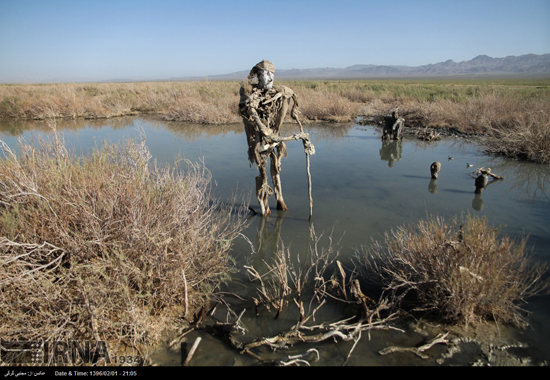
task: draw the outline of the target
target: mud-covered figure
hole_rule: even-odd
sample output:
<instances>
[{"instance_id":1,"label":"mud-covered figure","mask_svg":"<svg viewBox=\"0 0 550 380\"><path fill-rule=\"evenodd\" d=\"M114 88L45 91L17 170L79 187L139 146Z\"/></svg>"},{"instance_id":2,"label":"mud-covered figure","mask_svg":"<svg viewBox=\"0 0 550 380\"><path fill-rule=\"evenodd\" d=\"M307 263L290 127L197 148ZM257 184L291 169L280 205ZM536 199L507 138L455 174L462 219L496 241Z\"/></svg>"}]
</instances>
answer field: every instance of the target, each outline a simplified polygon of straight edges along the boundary
<instances>
[{"instance_id":1,"label":"mud-covered figure","mask_svg":"<svg viewBox=\"0 0 550 380\"><path fill-rule=\"evenodd\" d=\"M488 176L486 172L482 172L475 180L475 193L477 194L481 194L483 189L488 186L489 180Z\"/></svg>"},{"instance_id":2,"label":"mud-covered figure","mask_svg":"<svg viewBox=\"0 0 550 380\"><path fill-rule=\"evenodd\" d=\"M491 172L491 168L486 169L482 168L477 169L477 170L470 174L470 176L475 178L475 194L482 194L483 189L487 188L490 183L489 181L489 177L494 180L499 180L505 178L495 174Z\"/></svg>"},{"instance_id":3,"label":"mud-covered figure","mask_svg":"<svg viewBox=\"0 0 550 380\"><path fill-rule=\"evenodd\" d=\"M438 173L440 172L441 168L441 163L437 161L434 161L430 166L430 170L431 178L429 184L428 189L430 193L435 194L438 192L438 187L437 183Z\"/></svg>"},{"instance_id":4,"label":"mud-covered figure","mask_svg":"<svg viewBox=\"0 0 550 380\"><path fill-rule=\"evenodd\" d=\"M431 178L433 179L437 179L438 178L438 174L441 168L441 163L437 161L431 164L430 167Z\"/></svg>"},{"instance_id":5,"label":"mud-covered figure","mask_svg":"<svg viewBox=\"0 0 550 380\"><path fill-rule=\"evenodd\" d=\"M404 119L398 116L398 112L397 110L393 112L391 116L384 116L384 123L382 139L385 140L398 140L402 138L403 129L404 125Z\"/></svg>"},{"instance_id":6,"label":"mud-covered figure","mask_svg":"<svg viewBox=\"0 0 550 380\"><path fill-rule=\"evenodd\" d=\"M251 164L255 163L259 170L259 174L256 178L256 194L260 207L262 215L269 215L268 197L274 193L277 200L277 210L288 210L283 197L280 174L281 170L281 159L287 154L285 141L303 139L306 153L314 155L314 148L309 139L309 135L303 132L298 133L288 137L281 137L281 127L289 110L293 118L299 122L297 109L298 104L296 95L290 88L273 84L275 68L271 62L264 60L254 66L248 75L247 82L242 85L240 93L239 111L244 123L248 146L248 158ZM267 166L270 159L270 172L273 184L273 190L269 185L267 179Z\"/></svg>"}]
</instances>

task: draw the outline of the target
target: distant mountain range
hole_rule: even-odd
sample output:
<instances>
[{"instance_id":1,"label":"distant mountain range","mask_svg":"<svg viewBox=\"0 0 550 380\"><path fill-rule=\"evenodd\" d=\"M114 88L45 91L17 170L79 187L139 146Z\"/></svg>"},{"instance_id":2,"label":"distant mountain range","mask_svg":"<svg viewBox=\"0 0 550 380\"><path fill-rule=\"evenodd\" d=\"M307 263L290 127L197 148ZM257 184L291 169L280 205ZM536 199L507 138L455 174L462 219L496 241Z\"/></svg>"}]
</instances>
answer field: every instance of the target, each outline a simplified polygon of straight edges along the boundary
<instances>
[{"instance_id":1,"label":"distant mountain range","mask_svg":"<svg viewBox=\"0 0 550 380\"><path fill-rule=\"evenodd\" d=\"M346 79L406 77L485 77L489 76L496 77L500 76L511 77L526 77L530 76L541 77L550 76L550 54L537 55L532 54L517 56L509 56L502 58L493 58L486 55L480 55L468 61L456 62L452 60L431 64L413 67L409 66L377 65L359 64L343 68L321 68L276 70L276 78L281 79ZM250 71L241 71L229 74L208 76L208 80L244 80ZM194 79L205 79L205 77Z\"/></svg>"}]
</instances>

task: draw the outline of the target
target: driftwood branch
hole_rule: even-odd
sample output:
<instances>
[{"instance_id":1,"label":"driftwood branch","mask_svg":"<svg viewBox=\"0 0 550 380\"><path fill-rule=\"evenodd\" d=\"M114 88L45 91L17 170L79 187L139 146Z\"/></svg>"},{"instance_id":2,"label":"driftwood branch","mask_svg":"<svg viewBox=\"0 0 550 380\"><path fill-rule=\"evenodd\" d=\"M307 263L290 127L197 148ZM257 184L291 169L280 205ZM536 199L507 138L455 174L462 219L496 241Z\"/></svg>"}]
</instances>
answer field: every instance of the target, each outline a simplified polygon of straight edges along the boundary
<instances>
[{"instance_id":1,"label":"driftwood branch","mask_svg":"<svg viewBox=\"0 0 550 380\"><path fill-rule=\"evenodd\" d=\"M437 335L434 339L427 343L419 347L403 347L391 346L381 350L379 352L380 355L386 355L391 353L400 352L411 352L423 359L427 359L430 357L422 353L432 348L435 345L440 343L447 344L453 344L445 338L449 335L448 331L447 333Z\"/></svg>"},{"instance_id":2,"label":"driftwood branch","mask_svg":"<svg viewBox=\"0 0 550 380\"><path fill-rule=\"evenodd\" d=\"M200 337L198 337L195 341L188 354L183 366L188 366L188 365L194 354L197 348L200 343L202 338Z\"/></svg>"},{"instance_id":3,"label":"driftwood branch","mask_svg":"<svg viewBox=\"0 0 550 380\"><path fill-rule=\"evenodd\" d=\"M263 346L267 346L274 350L282 349L290 347L300 343L318 343L330 339L335 339L339 338L344 341L355 341L353 349L357 343L361 336L361 331L380 330L396 330L402 332L404 331L388 324L397 317L397 313L393 313L384 318L374 319L375 314L379 316L381 311L387 309L387 304L382 302L365 317L354 323L350 322L354 317L331 323L324 323L320 325L312 326L306 326L302 324L297 325L289 331L283 333L273 337L261 338L255 340L242 346L242 352L249 353L251 349ZM307 335L306 331L315 332Z\"/></svg>"}]
</instances>

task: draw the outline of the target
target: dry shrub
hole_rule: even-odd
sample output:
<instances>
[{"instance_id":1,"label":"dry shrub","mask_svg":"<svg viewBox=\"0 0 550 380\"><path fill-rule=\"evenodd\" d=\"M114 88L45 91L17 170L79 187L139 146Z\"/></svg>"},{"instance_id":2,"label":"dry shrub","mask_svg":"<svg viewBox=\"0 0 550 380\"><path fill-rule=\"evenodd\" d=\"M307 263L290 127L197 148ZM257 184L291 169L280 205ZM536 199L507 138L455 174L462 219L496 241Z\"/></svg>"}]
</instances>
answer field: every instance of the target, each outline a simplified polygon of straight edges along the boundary
<instances>
[{"instance_id":1,"label":"dry shrub","mask_svg":"<svg viewBox=\"0 0 550 380\"><path fill-rule=\"evenodd\" d=\"M198 99L193 97L189 97L179 101L178 103L173 105L163 116L164 120L190 122L202 124L217 124L234 123L239 121L237 110L238 106L238 102L233 100L227 103L227 99L217 99L213 98L205 99Z\"/></svg>"},{"instance_id":2,"label":"dry shrub","mask_svg":"<svg viewBox=\"0 0 550 380\"><path fill-rule=\"evenodd\" d=\"M526 238L517 243L507 236L499 237L498 230L488 224L486 219L468 216L459 223L456 218L449 224L440 217L429 217L415 225L398 227L385 235L384 245L376 241L370 249L363 249L359 254L366 278L381 284L395 303L409 308L414 312L431 312L444 322L474 325L485 320L489 320L523 326L525 322L520 304L527 298L548 289L548 281L542 280L546 267L532 263L529 256L525 251Z\"/></svg>"},{"instance_id":3,"label":"dry shrub","mask_svg":"<svg viewBox=\"0 0 550 380\"><path fill-rule=\"evenodd\" d=\"M61 139L56 133L53 139L40 142L39 147L22 142L17 156L2 142L4 158L0 162L0 321L0 334L4 339L101 340L141 349L157 342L164 330L178 317L185 316L204 303L230 275L231 262L228 254L232 241L244 226L244 218L229 205L223 205L213 199L209 189L209 174L201 164L190 164L186 171L172 167L160 168L148 162L151 156L144 142L131 141L124 145L105 145L84 157L77 157L67 152Z\"/></svg>"},{"instance_id":4,"label":"dry shrub","mask_svg":"<svg viewBox=\"0 0 550 380\"><path fill-rule=\"evenodd\" d=\"M509 120L505 121L499 121L492 123L483 141L483 146L486 152L493 154L501 154L506 156L524 159L531 161L545 164L550 162L550 109L547 107L537 112L529 113L519 113Z\"/></svg>"},{"instance_id":5,"label":"dry shrub","mask_svg":"<svg viewBox=\"0 0 550 380\"><path fill-rule=\"evenodd\" d=\"M324 91L303 90L299 92L297 90L298 98L301 114L307 119L312 121L316 120L334 122L340 122L351 121L357 116L359 109L358 104L353 103L347 98L337 93Z\"/></svg>"},{"instance_id":6,"label":"dry shrub","mask_svg":"<svg viewBox=\"0 0 550 380\"><path fill-rule=\"evenodd\" d=\"M321 236L316 234L312 226L309 233L309 240L313 243L308 245L308 256L305 262L301 263L299 257L291 253L289 249L285 249L284 244L279 247L270 261L266 261L245 267L251 279L258 282L257 297L253 297L257 314L260 306L264 307L269 311L274 310L276 319L293 302L299 309L303 320L306 312L312 312L314 303L324 304L332 288L341 285L338 280L326 279L330 269L337 260L339 254L337 246L333 244L332 236L328 237L329 245L320 249ZM304 301L310 291L309 307L304 308ZM345 288L345 277L342 285Z\"/></svg>"}]
</instances>

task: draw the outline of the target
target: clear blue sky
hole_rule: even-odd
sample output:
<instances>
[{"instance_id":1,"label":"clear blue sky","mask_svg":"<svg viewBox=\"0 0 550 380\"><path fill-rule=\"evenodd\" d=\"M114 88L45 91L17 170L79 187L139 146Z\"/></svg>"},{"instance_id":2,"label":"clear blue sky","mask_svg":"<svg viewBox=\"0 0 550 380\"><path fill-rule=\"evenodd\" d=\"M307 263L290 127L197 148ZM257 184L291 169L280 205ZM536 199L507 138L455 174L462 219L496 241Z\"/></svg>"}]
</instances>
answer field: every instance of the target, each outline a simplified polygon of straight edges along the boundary
<instances>
[{"instance_id":1,"label":"clear blue sky","mask_svg":"<svg viewBox=\"0 0 550 380\"><path fill-rule=\"evenodd\" d=\"M448 60L465 61L481 54L497 57L513 55L550 53L550 0L286 0L258 1L240 0L0 0L0 83L129 79L163 79L173 77L215 75L247 70L262 59L270 59L278 69L336 67L344 67L356 64L404 65L415 66Z\"/></svg>"}]
</instances>

